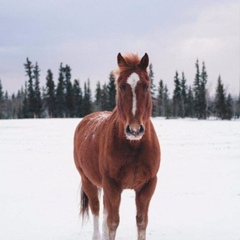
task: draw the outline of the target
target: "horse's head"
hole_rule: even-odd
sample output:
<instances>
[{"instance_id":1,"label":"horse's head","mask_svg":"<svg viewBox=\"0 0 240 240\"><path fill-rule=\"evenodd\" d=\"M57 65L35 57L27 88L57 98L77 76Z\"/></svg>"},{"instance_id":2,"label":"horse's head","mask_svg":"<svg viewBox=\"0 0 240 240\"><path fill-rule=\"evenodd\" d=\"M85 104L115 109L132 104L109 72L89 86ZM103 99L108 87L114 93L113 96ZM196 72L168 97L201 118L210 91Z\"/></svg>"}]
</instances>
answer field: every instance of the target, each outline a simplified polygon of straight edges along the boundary
<instances>
[{"instance_id":1,"label":"horse's head","mask_svg":"<svg viewBox=\"0 0 240 240\"><path fill-rule=\"evenodd\" d=\"M152 109L152 103L150 89L150 82L147 70L148 65L149 61L147 53L140 59L135 55L131 54L124 57L119 53L117 57L118 63L119 68L118 73L119 76L116 83L117 93L117 108L118 114L125 127L125 132L127 139L132 140L140 140L145 133L145 129L146 123L149 119L151 115Z\"/></svg>"}]
</instances>

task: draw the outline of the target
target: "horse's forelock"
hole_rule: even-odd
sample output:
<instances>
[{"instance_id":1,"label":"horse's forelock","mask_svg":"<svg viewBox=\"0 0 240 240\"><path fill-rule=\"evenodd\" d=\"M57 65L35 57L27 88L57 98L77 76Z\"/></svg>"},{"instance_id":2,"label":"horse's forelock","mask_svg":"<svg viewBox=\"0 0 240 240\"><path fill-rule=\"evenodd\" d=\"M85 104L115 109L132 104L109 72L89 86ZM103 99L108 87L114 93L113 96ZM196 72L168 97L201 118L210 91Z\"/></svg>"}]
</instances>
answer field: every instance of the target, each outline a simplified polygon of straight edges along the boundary
<instances>
[{"instance_id":1,"label":"horse's forelock","mask_svg":"<svg viewBox=\"0 0 240 240\"><path fill-rule=\"evenodd\" d=\"M127 71L138 69L140 64L141 60L137 54L129 53L131 54L124 55L123 57L120 55L122 57L122 61L118 62L119 69L114 72L115 74L115 75L119 76L123 73Z\"/></svg>"}]
</instances>

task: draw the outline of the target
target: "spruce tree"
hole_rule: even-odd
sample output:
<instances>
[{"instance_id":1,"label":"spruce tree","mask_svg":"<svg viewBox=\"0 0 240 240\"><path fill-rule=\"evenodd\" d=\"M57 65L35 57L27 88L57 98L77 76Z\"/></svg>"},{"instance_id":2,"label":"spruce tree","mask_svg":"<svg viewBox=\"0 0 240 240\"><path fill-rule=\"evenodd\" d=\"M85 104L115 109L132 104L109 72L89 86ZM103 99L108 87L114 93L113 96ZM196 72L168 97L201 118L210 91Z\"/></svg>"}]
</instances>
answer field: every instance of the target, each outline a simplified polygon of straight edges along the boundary
<instances>
[{"instance_id":1,"label":"spruce tree","mask_svg":"<svg viewBox=\"0 0 240 240\"><path fill-rule=\"evenodd\" d=\"M59 70L59 75L57 87L56 92L56 116L59 117L65 117L65 96L64 75L64 69L61 62Z\"/></svg>"},{"instance_id":2,"label":"spruce tree","mask_svg":"<svg viewBox=\"0 0 240 240\"><path fill-rule=\"evenodd\" d=\"M196 72L195 76L193 89L194 97L194 108L195 116L198 118L200 118L200 96L201 98L200 93L200 76L199 63L197 59L195 66L196 68Z\"/></svg>"},{"instance_id":3,"label":"spruce tree","mask_svg":"<svg viewBox=\"0 0 240 240\"><path fill-rule=\"evenodd\" d=\"M100 81L98 81L96 86L95 97L95 104L94 102L95 107L95 111L99 111L103 110L101 108L101 97L102 91Z\"/></svg>"},{"instance_id":4,"label":"spruce tree","mask_svg":"<svg viewBox=\"0 0 240 240\"><path fill-rule=\"evenodd\" d=\"M21 113L22 118L27 118L29 117L28 106L28 99L27 86L27 82L25 82L25 86L23 99L22 108L22 115Z\"/></svg>"},{"instance_id":5,"label":"spruce tree","mask_svg":"<svg viewBox=\"0 0 240 240\"><path fill-rule=\"evenodd\" d=\"M228 94L226 101L226 119L231 120L233 117L233 100L231 94Z\"/></svg>"},{"instance_id":6,"label":"spruce tree","mask_svg":"<svg viewBox=\"0 0 240 240\"><path fill-rule=\"evenodd\" d=\"M187 100L187 91L186 80L184 72L182 72L182 77L180 81L181 97L181 117L185 118L184 117L186 116Z\"/></svg>"},{"instance_id":7,"label":"spruce tree","mask_svg":"<svg viewBox=\"0 0 240 240\"><path fill-rule=\"evenodd\" d=\"M200 108L200 112L199 112L201 120L202 119L206 119L207 115L207 102L206 97L207 93L206 90L207 78L208 76L206 70L205 63L203 62L201 75L200 82L200 91L199 89L200 95L200 103L199 101Z\"/></svg>"},{"instance_id":8,"label":"spruce tree","mask_svg":"<svg viewBox=\"0 0 240 240\"><path fill-rule=\"evenodd\" d=\"M51 118L56 117L56 103L55 88L55 84L53 78L53 74L51 70L49 68L47 72L46 83L46 102L48 114Z\"/></svg>"},{"instance_id":9,"label":"spruce tree","mask_svg":"<svg viewBox=\"0 0 240 240\"><path fill-rule=\"evenodd\" d=\"M169 93L167 85L165 85L164 88L163 98L164 104L164 116L168 119L171 115L171 110L170 106Z\"/></svg>"},{"instance_id":10,"label":"spruce tree","mask_svg":"<svg viewBox=\"0 0 240 240\"><path fill-rule=\"evenodd\" d=\"M181 110L182 105L181 88L179 76L177 70L174 78L174 83L173 100L173 115L174 117L178 117L181 116L182 108Z\"/></svg>"},{"instance_id":11,"label":"spruce tree","mask_svg":"<svg viewBox=\"0 0 240 240\"><path fill-rule=\"evenodd\" d=\"M240 118L240 94L239 92L239 96L236 102L236 117L239 118Z\"/></svg>"},{"instance_id":12,"label":"spruce tree","mask_svg":"<svg viewBox=\"0 0 240 240\"><path fill-rule=\"evenodd\" d=\"M111 111L115 108L116 102L115 98L116 96L115 79L115 77L113 73L111 72L109 76L109 82L107 86L108 97L107 100L108 104L108 108L107 110Z\"/></svg>"},{"instance_id":13,"label":"spruce tree","mask_svg":"<svg viewBox=\"0 0 240 240\"><path fill-rule=\"evenodd\" d=\"M66 117L73 117L74 115L74 110L73 93L73 87L71 81L71 69L67 64L65 68L64 67L65 78L65 82L66 94L65 98L66 108L65 106L66 112Z\"/></svg>"},{"instance_id":14,"label":"spruce tree","mask_svg":"<svg viewBox=\"0 0 240 240\"><path fill-rule=\"evenodd\" d=\"M83 109L83 116L85 116L91 113L92 111L91 93L90 85L90 81L88 78L87 84L85 81L84 85L84 89L83 104L82 111Z\"/></svg>"},{"instance_id":15,"label":"spruce tree","mask_svg":"<svg viewBox=\"0 0 240 240\"><path fill-rule=\"evenodd\" d=\"M194 99L193 92L191 86L189 86L187 91L186 106L186 116L189 117L194 117Z\"/></svg>"},{"instance_id":16,"label":"spruce tree","mask_svg":"<svg viewBox=\"0 0 240 240\"><path fill-rule=\"evenodd\" d=\"M82 90L80 86L80 84L78 80L74 80L73 87L73 97L74 113L74 117L83 117L82 110L83 98L82 94Z\"/></svg>"},{"instance_id":17,"label":"spruce tree","mask_svg":"<svg viewBox=\"0 0 240 240\"><path fill-rule=\"evenodd\" d=\"M0 119L3 119L4 117L4 94L1 80L0 78Z\"/></svg>"},{"instance_id":18,"label":"spruce tree","mask_svg":"<svg viewBox=\"0 0 240 240\"><path fill-rule=\"evenodd\" d=\"M158 92L157 101L158 115L161 116L165 116L165 104L164 99L165 101L164 96L164 87L163 80L161 80L159 81Z\"/></svg>"},{"instance_id":19,"label":"spruce tree","mask_svg":"<svg viewBox=\"0 0 240 240\"><path fill-rule=\"evenodd\" d=\"M26 73L27 78L28 77L27 94L27 100L28 104L27 105L28 109L26 109L26 113L25 117L29 118L33 118L34 117L35 107L35 97L33 83L33 66L30 60L27 57L26 61L27 61L24 65Z\"/></svg>"},{"instance_id":20,"label":"spruce tree","mask_svg":"<svg viewBox=\"0 0 240 240\"><path fill-rule=\"evenodd\" d=\"M40 76L40 70L38 66L38 63L36 63L35 67L33 69L33 79L35 79L34 90L34 113L35 117L39 117L41 116L42 108L42 102L40 88L39 84L40 84L39 80Z\"/></svg>"},{"instance_id":21,"label":"spruce tree","mask_svg":"<svg viewBox=\"0 0 240 240\"><path fill-rule=\"evenodd\" d=\"M156 116L157 114L156 99L155 95L156 89L156 87L154 83L154 77L153 66L150 62L149 69L149 73L150 85L150 89L152 100L152 116Z\"/></svg>"},{"instance_id":22,"label":"spruce tree","mask_svg":"<svg viewBox=\"0 0 240 240\"><path fill-rule=\"evenodd\" d=\"M215 108L216 116L221 119L226 119L226 95L223 83L222 84L221 76L219 76L217 84L216 92L215 97Z\"/></svg>"},{"instance_id":23,"label":"spruce tree","mask_svg":"<svg viewBox=\"0 0 240 240\"><path fill-rule=\"evenodd\" d=\"M108 99L107 101L108 97L108 89L106 83L105 83L102 88L101 95L101 110L104 111L108 110L109 108L108 103Z\"/></svg>"}]
</instances>

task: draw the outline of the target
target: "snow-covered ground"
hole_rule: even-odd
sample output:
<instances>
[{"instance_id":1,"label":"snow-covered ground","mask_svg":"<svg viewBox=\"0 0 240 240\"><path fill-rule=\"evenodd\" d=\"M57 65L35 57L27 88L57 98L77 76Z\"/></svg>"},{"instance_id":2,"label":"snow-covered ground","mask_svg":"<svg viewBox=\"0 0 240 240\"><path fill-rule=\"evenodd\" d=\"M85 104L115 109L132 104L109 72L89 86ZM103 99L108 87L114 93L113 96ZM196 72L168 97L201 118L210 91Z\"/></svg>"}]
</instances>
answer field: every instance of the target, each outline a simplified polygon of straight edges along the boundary
<instances>
[{"instance_id":1,"label":"snow-covered ground","mask_svg":"<svg viewBox=\"0 0 240 240\"><path fill-rule=\"evenodd\" d=\"M216 121L212 120L202 121L188 119L184 120L173 120L153 119L162 149L162 161L157 188L150 205L149 222L147 233L147 240L240 240L240 121ZM0 240L90 240L92 233L92 219L86 224L82 226L81 220L78 215L79 211L79 205L80 179L73 162L72 151L73 133L79 119L45 119L41 120L0 120ZM135 240L136 238L134 192L129 190L123 192L120 213L121 219L117 234L117 240Z\"/></svg>"}]
</instances>

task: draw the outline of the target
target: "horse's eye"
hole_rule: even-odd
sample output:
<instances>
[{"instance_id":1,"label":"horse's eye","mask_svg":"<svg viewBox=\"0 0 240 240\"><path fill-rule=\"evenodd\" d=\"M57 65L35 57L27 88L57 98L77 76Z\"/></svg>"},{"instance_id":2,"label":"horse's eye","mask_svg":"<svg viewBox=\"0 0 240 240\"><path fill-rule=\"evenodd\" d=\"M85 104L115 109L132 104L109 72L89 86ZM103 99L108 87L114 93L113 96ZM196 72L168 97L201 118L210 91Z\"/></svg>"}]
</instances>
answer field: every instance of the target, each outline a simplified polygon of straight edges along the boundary
<instances>
[{"instance_id":1,"label":"horse's eye","mask_svg":"<svg viewBox=\"0 0 240 240\"><path fill-rule=\"evenodd\" d=\"M149 87L148 87L146 84L143 88L145 92L147 91Z\"/></svg>"},{"instance_id":2,"label":"horse's eye","mask_svg":"<svg viewBox=\"0 0 240 240\"><path fill-rule=\"evenodd\" d=\"M119 88L122 93L125 89L125 85L124 87L123 85L119 87Z\"/></svg>"}]
</instances>

